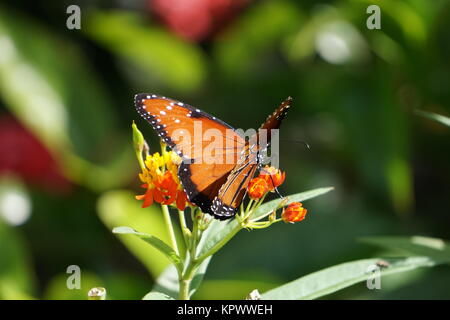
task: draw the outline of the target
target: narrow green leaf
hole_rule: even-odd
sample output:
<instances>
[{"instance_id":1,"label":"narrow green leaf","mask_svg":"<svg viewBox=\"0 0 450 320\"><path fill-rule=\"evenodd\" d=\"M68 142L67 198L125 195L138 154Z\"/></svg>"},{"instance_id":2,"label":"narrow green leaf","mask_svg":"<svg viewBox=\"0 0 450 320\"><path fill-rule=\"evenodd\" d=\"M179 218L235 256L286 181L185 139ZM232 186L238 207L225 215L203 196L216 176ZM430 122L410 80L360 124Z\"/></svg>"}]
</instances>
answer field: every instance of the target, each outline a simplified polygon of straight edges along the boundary
<instances>
[{"instance_id":1,"label":"narrow green leaf","mask_svg":"<svg viewBox=\"0 0 450 320\"><path fill-rule=\"evenodd\" d=\"M450 244L442 239L418 236L407 237L395 236L378 236L376 237L368 237L360 238L359 241L366 243L383 247L405 251L410 254L416 255L433 257L433 259L438 260L443 263L450 262Z\"/></svg>"},{"instance_id":2,"label":"narrow green leaf","mask_svg":"<svg viewBox=\"0 0 450 320\"><path fill-rule=\"evenodd\" d=\"M261 1L248 8L245 13L241 14L232 26L230 26L214 44L214 53L222 71L228 75L232 76L235 81L243 81L247 76L252 74L249 70L254 70L255 66L262 62L263 59L267 59L268 54L280 40L291 34L300 27L302 20L298 7L289 1ZM265 32L261 34L260 29L263 24L265 27Z\"/></svg>"},{"instance_id":3,"label":"narrow green leaf","mask_svg":"<svg viewBox=\"0 0 450 320\"><path fill-rule=\"evenodd\" d=\"M101 195L98 201L97 208L99 217L109 230L118 226L125 225L130 227L155 236L168 244L170 240L161 211L161 207L156 204L142 210L141 203L134 199L134 194L128 190L117 190L107 192ZM116 235L118 238L127 248L148 270L152 275L156 279L166 268L170 263L159 250L150 246L137 237L125 237Z\"/></svg>"},{"instance_id":4,"label":"narrow green leaf","mask_svg":"<svg viewBox=\"0 0 450 320\"><path fill-rule=\"evenodd\" d=\"M163 241L158 238L151 235L139 232L129 227L123 226L121 227L117 227L113 229L113 233L118 234L131 234L136 236L150 244L157 249L162 253L175 265L178 270L183 270L183 264L181 259L172 248Z\"/></svg>"},{"instance_id":5,"label":"narrow green leaf","mask_svg":"<svg viewBox=\"0 0 450 320\"><path fill-rule=\"evenodd\" d=\"M237 220L235 219L229 222L220 221L216 220L212 222L208 229L205 232L198 246L198 257L209 251L213 247L224 238L237 230L238 224ZM324 187L315 189L292 195L286 197L287 200L286 205L293 202L304 201L326 193L334 189L333 187ZM262 205L256 210L252 216L252 220L259 220L270 214L280 203L284 199L276 199Z\"/></svg>"},{"instance_id":6,"label":"narrow green leaf","mask_svg":"<svg viewBox=\"0 0 450 320\"><path fill-rule=\"evenodd\" d=\"M152 292L159 292L175 299L178 297L179 291L179 284L178 273L174 265L171 264L164 270L156 280L156 282L152 289Z\"/></svg>"},{"instance_id":7,"label":"narrow green leaf","mask_svg":"<svg viewBox=\"0 0 450 320\"><path fill-rule=\"evenodd\" d=\"M381 259L377 258L352 261L327 268L305 276L262 294L262 299L267 300L282 300L315 299L348 287L359 282L367 281L372 273L371 271L377 264L381 260L387 262L387 267L379 269L382 276L412 270L421 267L430 267L439 264L440 260L435 260L429 257L419 256L414 256L400 259Z\"/></svg>"},{"instance_id":8,"label":"narrow green leaf","mask_svg":"<svg viewBox=\"0 0 450 320\"><path fill-rule=\"evenodd\" d=\"M421 110L415 110L415 112L416 114L429 119L433 120L450 127L450 118L449 118L445 116L434 113Z\"/></svg>"},{"instance_id":9,"label":"narrow green leaf","mask_svg":"<svg viewBox=\"0 0 450 320\"><path fill-rule=\"evenodd\" d=\"M123 58L131 63L129 68L136 68L132 78L136 78L136 73L144 78L148 77L152 80L144 81L149 85L159 81L177 90L190 91L200 86L205 79L206 72L205 57L201 50L196 46L180 39L156 24L147 23L143 16L130 11L115 10L90 12L86 15L84 31L95 41L119 57Z\"/></svg>"},{"instance_id":10,"label":"narrow green leaf","mask_svg":"<svg viewBox=\"0 0 450 320\"><path fill-rule=\"evenodd\" d=\"M8 225L0 219L0 242L7 245L0 246L0 300L14 300L33 299L32 295L34 291L35 281L35 276L31 267L32 265L26 243L18 229Z\"/></svg>"},{"instance_id":11,"label":"narrow green leaf","mask_svg":"<svg viewBox=\"0 0 450 320\"><path fill-rule=\"evenodd\" d=\"M334 189L334 187L322 187L324 188L319 188L287 196L284 198L288 200L285 205L287 205L293 202L298 202L305 201L309 199L314 198L321 195L326 193ZM262 205L256 209L251 218L252 220L256 221L261 219L269 215L272 211L276 209L284 199L276 199Z\"/></svg>"},{"instance_id":12,"label":"narrow green leaf","mask_svg":"<svg viewBox=\"0 0 450 320\"><path fill-rule=\"evenodd\" d=\"M210 250L215 246L223 239L228 236L233 232L239 231L239 225L237 219L232 219L234 220L228 222L222 221L213 221L209 227L204 233L202 238L199 243L198 248L197 258L208 252Z\"/></svg>"},{"instance_id":13,"label":"narrow green leaf","mask_svg":"<svg viewBox=\"0 0 450 320\"><path fill-rule=\"evenodd\" d=\"M190 291L189 293L191 297L192 296L201 284L202 282L212 256L209 257L203 261L197 270L191 282Z\"/></svg>"},{"instance_id":14,"label":"narrow green leaf","mask_svg":"<svg viewBox=\"0 0 450 320\"><path fill-rule=\"evenodd\" d=\"M147 293L143 298L143 300L174 300L173 298L163 293L151 291L152 292Z\"/></svg>"},{"instance_id":15,"label":"narrow green leaf","mask_svg":"<svg viewBox=\"0 0 450 320\"><path fill-rule=\"evenodd\" d=\"M238 224L236 220L226 221L217 220L213 220L210 224L208 228L204 231L200 240L197 246L198 257L199 256L206 252L222 239L225 234L229 233L229 230L235 228Z\"/></svg>"}]
</instances>

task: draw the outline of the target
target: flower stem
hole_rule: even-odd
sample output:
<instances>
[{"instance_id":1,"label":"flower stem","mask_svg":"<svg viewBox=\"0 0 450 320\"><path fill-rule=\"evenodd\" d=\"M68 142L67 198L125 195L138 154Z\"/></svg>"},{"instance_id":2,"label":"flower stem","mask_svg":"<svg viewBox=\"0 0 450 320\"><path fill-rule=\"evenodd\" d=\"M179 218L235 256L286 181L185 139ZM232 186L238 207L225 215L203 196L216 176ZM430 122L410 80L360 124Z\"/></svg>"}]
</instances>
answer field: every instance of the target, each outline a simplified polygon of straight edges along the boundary
<instances>
[{"instance_id":1,"label":"flower stem","mask_svg":"<svg viewBox=\"0 0 450 320\"><path fill-rule=\"evenodd\" d=\"M180 210L178 210L179 219L180 225L185 243L185 247L188 248L189 248L189 229L188 229L186 224L185 215L184 211Z\"/></svg>"},{"instance_id":2,"label":"flower stem","mask_svg":"<svg viewBox=\"0 0 450 320\"><path fill-rule=\"evenodd\" d=\"M193 259L194 261L195 259L196 253L196 249L198 238L198 221L196 217L196 210L193 210L191 215L192 221L192 233L190 250L191 264Z\"/></svg>"},{"instance_id":3,"label":"flower stem","mask_svg":"<svg viewBox=\"0 0 450 320\"><path fill-rule=\"evenodd\" d=\"M173 226L169 212L168 206L166 205L162 205L162 209L164 218L169 236L171 241L172 246L177 255L179 255L179 251L175 235Z\"/></svg>"},{"instance_id":4,"label":"flower stem","mask_svg":"<svg viewBox=\"0 0 450 320\"><path fill-rule=\"evenodd\" d=\"M187 248L188 252L185 256L189 256L185 271L183 273L179 278L179 300L190 300L190 288L191 282L194 276L197 269L201 262L195 258L196 254L197 245L203 231L199 229L199 220L197 217L197 213L195 208L191 210L192 225L193 225L191 234L190 239L190 244ZM180 224L185 226L185 220L183 215L182 223L180 219Z\"/></svg>"},{"instance_id":5,"label":"flower stem","mask_svg":"<svg viewBox=\"0 0 450 320\"><path fill-rule=\"evenodd\" d=\"M191 280L184 279L180 279L179 284L179 299L182 300L189 300L190 298L189 293Z\"/></svg>"}]
</instances>

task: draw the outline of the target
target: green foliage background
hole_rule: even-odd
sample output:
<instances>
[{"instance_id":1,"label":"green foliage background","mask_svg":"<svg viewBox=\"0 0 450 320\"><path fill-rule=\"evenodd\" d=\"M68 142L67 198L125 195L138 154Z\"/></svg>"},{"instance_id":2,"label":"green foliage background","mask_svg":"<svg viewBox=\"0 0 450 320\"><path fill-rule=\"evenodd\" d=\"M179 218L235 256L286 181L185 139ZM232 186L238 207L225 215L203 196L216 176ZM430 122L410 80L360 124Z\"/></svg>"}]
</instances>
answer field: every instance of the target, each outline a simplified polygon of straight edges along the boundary
<instances>
[{"instance_id":1,"label":"green foliage background","mask_svg":"<svg viewBox=\"0 0 450 320\"><path fill-rule=\"evenodd\" d=\"M294 97L294 104L281 130L281 168L288 173L281 192L289 194L324 186L335 186L334 192L307 202L308 218L295 226L278 224L267 230L239 233L211 262L203 284L193 298L241 299L255 287L263 292L314 271L351 260L383 255L397 255L397 251L384 251L356 239L376 235L419 235L450 239L449 190L449 127L415 113L418 109L449 116L450 112L450 2L446 0L385 0L309 1L252 1L219 35L200 43L189 43L174 35L152 16L142 1L126 3L119 1L13 1L0 4L0 113L12 114L50 149L73 188L69 194L52 193L20 182L18 178L2 178L2 189L18 185L31 198L32 217L22 226L10 226L0 219L0 298L84 299L91 286L106 286L109 299L140 299L148 292L169 261L137 239L118 238L110 232L114 226L126 225L165 239L162 218L156 206L143 211L133 196L141 191L137 179L138 166L133 156L130 125L135 119L154 151L159 148L154 131L135 113L132 96L139 92L150 92L176 98L211 113L238 128L256 127L287 96ZM327 297L341 299L407 299L450 298L450 269L444 266L431 269L422 269L383 278L383 290L367 290L364 284L358 284ZM319 47L319 38L330 34L345 44L348 53L343 63L333 63ZM82 30L67 30L66 25L66 6L78 3L82 9ZM82 289L69 291L65 286L67 265L78 264L82 271ZM382 11L382 30L368 30L366 9L369 4L378 4ZM291 141L308 141L311 151Z\"/></svg>"}]
</instances>

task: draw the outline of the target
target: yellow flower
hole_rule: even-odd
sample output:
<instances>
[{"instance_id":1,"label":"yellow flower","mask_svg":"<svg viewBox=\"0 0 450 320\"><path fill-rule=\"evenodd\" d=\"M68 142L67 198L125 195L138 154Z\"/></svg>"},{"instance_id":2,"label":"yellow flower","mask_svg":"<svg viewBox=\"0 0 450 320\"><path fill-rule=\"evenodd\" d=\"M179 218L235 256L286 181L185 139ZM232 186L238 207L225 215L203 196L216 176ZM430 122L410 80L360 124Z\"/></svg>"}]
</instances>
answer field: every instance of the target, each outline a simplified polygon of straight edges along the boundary
<instances>
[{"instance_id":1,"label":"yellow flower","mask_svg":"<svg viewBox=\"0 0 450 320\"><path fill-rule=\"evenodd\" d=\"M168 206L175 203L179 210L184 210L187 202L187 198L178 176L178 168L181 160L175 152L166 150L165 146L163 146L162 155L157 152L152 155L147 155L144 162L145 166L139 176L140 179L143 183L142 187L148 190L145 194L136 196L136 199L144 201L142 206L146 207L150 205L155 201Z\"/></svg>"}]
</instances>

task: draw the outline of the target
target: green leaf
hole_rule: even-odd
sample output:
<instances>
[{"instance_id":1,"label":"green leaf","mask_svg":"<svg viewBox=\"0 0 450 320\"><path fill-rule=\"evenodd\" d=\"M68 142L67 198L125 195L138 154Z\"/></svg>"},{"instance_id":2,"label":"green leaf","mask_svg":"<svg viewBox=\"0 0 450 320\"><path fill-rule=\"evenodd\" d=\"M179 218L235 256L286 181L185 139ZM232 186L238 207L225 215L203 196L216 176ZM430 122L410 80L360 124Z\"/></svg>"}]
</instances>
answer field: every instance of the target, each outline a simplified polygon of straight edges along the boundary
<instances>
[{"instance_id":1,"label":"green leaf","mask_svg":"<svg viewBox=\"0 0 450 320\"><path fill-rule=\"evenodd\" d=\"M173 265L169 265L164 272L160 275L156 281L156 283L152 289L152 293L153 291L160 292L174 298L178 297L179 291L178 273ZM190 289L190 296L192 296L198 288L202 282L205 273L212 257L209 257L203 261L197 270L191 282Z\"/></svg>"},{"instance_id":2,"label":"green leaf","mask_svg":"<svg viewBox=\"0 0 450 320\"><path fill-rule=\"evenodd\" d=\"M385 268L380 268L381 276L407 271L422 267L429 267L437 265L441 262L430 257L416 256L399 259L382 259L377 258L352 261L321 270L305 276L262 294L261 298L265 300L282 300L315 299L348 287L359 282L366 281L374 268L380 260L386 261L389 265Z\"/></svg>"},{"instance_id":3,"label":"green leaf","mask_svg":"<svg viewBox=\"0 0 450 320\"><path fill-rule=\"evenodd\" d=\"M260 2L248 8L245 13L241 14L232 26L215 42L214 53L219 64L223 72L231 76L236 80L242 81L253 75L257 65L262 64L263 59L267 59L268 53L272 52L282 39L293 32L300 27L302 20L297 6L288 1L267 1ZM261 32L261 28L264 24L264 32Z\"/></svg>"},{"instance_id":4,"label":"green leaf","mask_svg":"<svg viewBox=\"0 0 450 320\"><path fill-rule=\"evenodd\" d=\"M156 237L149 234L139 232L129 227L121 226L122 227L117 227L113 229L113 233L118 234L129 234L134 235L138 237L146 242L150 244L157 249L162 253L176 266L178 270L183 270L183 263L181 259L173 249L163 241Z\"/></svg>"},{"instance_id":5,"label":"green leaf","mask_svg":"<svg viewBox=\"0 0 450 320\"><path fill-rule=\"evenodd\" d=\"M171 264L163 271L157 279L155 284L152 289L152 292L159 292L175 299L178 297L179 289L178 277L178 273L174 265Z\"/></svg>"},{"instance_id":6,"label":"green leaf","mask_svg":"<svg viewBox=\"0 0 450 320\"><path fill-rule=\"evenodd\" d=\"M421 110L415 110L415 112L416 114L429 119L433 120L450 127L450 118L449 118L445 116L434 113Z\"/></svg>"},{"instance_id":7,"label":"green leaf","mask_svg":"<svg viewBox=\"0 0 450 320\"><path fill-rule=\"evenodd\" d=\"M105 193L98 199L97 209L99 217L109 230L121 225L126 225L131 227L153 235L169 244L170 238L166 229L160 206L155 204L145 209L141 208L141 202L135 200L133 192L122 190L118 190ZM124 237L120 236L119 238L133 255L134 254L146 267L155 279L169 264L169 262L160 251L152 247L135 237ZM184 247L182 244L178 243L180 249Z\"/></svg>"},{"instance_id":8,"label":"green leaf","mask_svg":"<svg viewBox=\"0 0 450 320\"><path fill-rule=\"evenodd\" d=\"M210 250L226 237L230 237L232 233L236 233L240 230L239 225L236 219L229 222L214 220L204 233L198 245L198 257L199 257ZM287 199L286 205L293 202L304 201L326 193L334 189L332 187L325 187L323 188L319 188L285 197ZM253 213L252 218L254 221L262 219L271 213L281 202L286 200L280 199L276 199L262 205Z\"/></svg>"},{"instance_id":9,"label":"green leaf","mask_svg":"<svg viewBox=\"0 0 450 320\"><path fill-rule=\"evenodd\" d=\"M237 227L238 225L237 221L233 219L232 221L223 221L214 219L210 224L208 228L204 231L200 240L197 246L197 257L199 257L210 249L218 242L227 234L233 229Z\"/></svg>"},{"instance_id":10,"label":"green leaf","mask_svg":"<svg viewBox=\"0 0 450 320\"><path fill-rule=\"evenodd\" d=\"M360 238L359 241L370 244L393 249L401 250L413 255L428 256L443 263L450 262L450 244L442 239L418 236L407 237L395 236L379 236L375 237L368 237Z\"/></svg>"},{"instance_id":11,"label":"green leaf","mask_svg":"<svg viewBox=\"0 0 450 320\"><path fill-rule=\"evenodd\" d=\"M130 65L135 67L132 73L134 80L141 75L145 82L143 86L155 86L154 80L158 80L164 84L178 90L189 91L199 87L205 79L206 69L203 54L199 48L180 39L155 24L146 23L144 17L135 13L118 10L114 11L92 12L86 16L84 30L96 41L120 57L131 63Z\"/></svg>"},{"instance_id":12,"label":"green leaf","mask_svg":"<svg viewBox=\"0 0 450 320\"><path fill-rule=\"evenodd\" d=\"M5 300L14 299L12 300L32 299L32 295L34 291L35 280L35 276L31 267L32 265L27 246L24 238L18 228L14 228L5 224L0 218L0 243L4 244L0 246L0 299Z\"/></svg>"},{"instance_id":13,"label":"green leaf","mask_svg":"<svg viewBox=\"0 0 450 320\"><path fill-rule=\"evenodd\" d=\"M155 292L154 291L147 293L143 298L143 300L174 300L173 298L165 294L159 292Z\"/></svg>"},{"instance_id":14,"label":"green leaf","mask_svg":"<svg viewBox=\"0 0 450 320\"><path fill-rule=\"evenodd\" d=\"M293 202L301 202L319 196L328 192L334 189L333 187L323 187L296 194L290 195L286 197L287 201L285 205L287 205ZM256 221L261 219L269 215L272 211L276 209L284 199L276 199L262 205L258 208L255 211L251 216L251 220Z\"/></svg>"},{"instance_id":15,"label":"green leaf","mask_svg":"<svg viewBox=\"0 0 450 320\"><path fill-rule=\"evenodd\" d=\"M190 293L189 291L190 296L192 296L201 284L212 256L209 257L203 261L197 270L191 282Z\"/></svg>"},{"instance_id":16,"label":"green leaf","mask_svg":"<svg viewBox=\"0 0 450 320\"><path fill-rule=\"evenodd\" d=\"M22 233L22 228L15 225L6 223L10 219L6 219L8 211L4 204L0 208L0 246L0 300L16 300L33 299L32 295L35 290L35 275L32 268L33 265L26 239ZM0 178L0 203L5 204L10 195L19 196L25 201L30 201L28 192L23 184L18 180L11 176L5 175ZM8 213L14 213L14 207L12 207L13 211Z\"/></svg>"}]
</instances>

